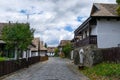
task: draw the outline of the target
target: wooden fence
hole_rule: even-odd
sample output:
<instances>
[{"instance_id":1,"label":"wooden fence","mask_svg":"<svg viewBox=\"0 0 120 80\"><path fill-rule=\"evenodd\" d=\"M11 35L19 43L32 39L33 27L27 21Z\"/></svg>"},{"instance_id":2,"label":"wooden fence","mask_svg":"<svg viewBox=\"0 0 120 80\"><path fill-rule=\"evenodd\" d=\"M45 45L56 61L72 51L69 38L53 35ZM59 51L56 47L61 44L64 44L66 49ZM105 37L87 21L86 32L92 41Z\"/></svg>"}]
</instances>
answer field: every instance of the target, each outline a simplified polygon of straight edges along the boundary
<instances>
[{"instance_id":1,"label":"wooden fence","mask_svg":"<svg viewBox=\"0 0 120 80\"><path fill-rule=\"evenodd\" d=\"M48 60L48 56L42 56L41 58L40 56L40 61L44 61Z\"/></svg>"},{"instance_id":2,"label":"wooden fence","mask_svg":"<svg viewBox=\"0 0 120 80\"><path fill-rule=\"evenodd\" d=\"M104 61L114 62L119 63L120 61L120 48L118 47L116 48L114 48L102 49L102 52Z\"/></svg>"},{"instance_id":3,"label":"wooden fence","mask_svg":"<svg viewBox=\"0 0 120 80\"><path fill-rule=\"evenodd\" d=\"M36 63L40 61L40 57L38 56L34 57L31 57L27 59L11 60L7 61L0 61L0 76L2 76L8 74L12 72L14 72L23 68L28 67L28 65L30 65Z\"/></svg>"}]
</instances>

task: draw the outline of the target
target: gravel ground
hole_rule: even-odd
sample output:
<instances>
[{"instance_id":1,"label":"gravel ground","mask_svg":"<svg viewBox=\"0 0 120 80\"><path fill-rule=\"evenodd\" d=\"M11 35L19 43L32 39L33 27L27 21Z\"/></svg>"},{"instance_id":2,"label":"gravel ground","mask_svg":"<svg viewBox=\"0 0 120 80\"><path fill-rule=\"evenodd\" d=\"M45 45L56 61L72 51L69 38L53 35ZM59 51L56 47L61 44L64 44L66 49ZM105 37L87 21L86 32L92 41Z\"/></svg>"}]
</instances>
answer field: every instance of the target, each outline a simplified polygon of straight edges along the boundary
<instances>
[{"instance_id":1,"label":"gravel ground","mask_svg":"<svg viewBox=\"0 0 120 80\"><path fill-rule=\"evenodd\" d=\"M75 70L72 64L70 64L70 60L64 59L53 57L51 58L48 59L50 60L41 63L41 62L29 67L30 68L26 68L16 72L8 76L1 80L88 80L84 77L86 76L80 75L78 75Z\"/></svg>"}]
</instances>

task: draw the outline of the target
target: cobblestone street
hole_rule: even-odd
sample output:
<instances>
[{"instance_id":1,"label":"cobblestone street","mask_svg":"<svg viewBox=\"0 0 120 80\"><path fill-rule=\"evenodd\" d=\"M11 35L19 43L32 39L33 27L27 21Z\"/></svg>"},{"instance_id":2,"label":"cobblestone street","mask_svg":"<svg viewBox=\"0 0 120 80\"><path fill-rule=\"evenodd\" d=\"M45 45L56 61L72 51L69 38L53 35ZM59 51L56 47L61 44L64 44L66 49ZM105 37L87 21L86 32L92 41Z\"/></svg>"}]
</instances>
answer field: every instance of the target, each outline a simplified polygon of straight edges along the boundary
<instances>
[{"instance_id":1,"label":"cobblestone street","mask_svg":"<svg viewBox=\"0 0 120 80\"><path fill-rule=\"evenodd\" d=\"M66 59L56 58L49 58L49 60L45 62L42 62L41 64L41 62L31 66L28 68L26 68L22 70L18 71L14 73L9 76L8 76L2 80L83 80L82 77L81 77L76 74L70 69L68 68L67 63L68 61ZM85 78L84 80L86 80Z\"/></svg>"}]
</instances>

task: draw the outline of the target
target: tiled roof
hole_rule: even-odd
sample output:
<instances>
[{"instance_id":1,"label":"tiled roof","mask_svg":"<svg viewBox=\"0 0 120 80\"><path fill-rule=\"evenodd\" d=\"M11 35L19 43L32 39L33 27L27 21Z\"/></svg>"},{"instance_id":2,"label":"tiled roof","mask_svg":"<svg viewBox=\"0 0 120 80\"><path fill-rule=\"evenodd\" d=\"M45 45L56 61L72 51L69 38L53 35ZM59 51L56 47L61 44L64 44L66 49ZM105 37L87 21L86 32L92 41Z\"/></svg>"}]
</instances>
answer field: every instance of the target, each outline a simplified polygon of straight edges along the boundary
<instances>
[{"instance_id":1,"label":"tiled roof","mask_svg":"<svg viewBox=\"0 0 120 80\"><path fill-rule=\"evenodd\" d=\"M93 6L90 16L118 16L116 11L117 5L118 4L106 4L98 3L94 3Z\"/></svg>"}]
</instances>

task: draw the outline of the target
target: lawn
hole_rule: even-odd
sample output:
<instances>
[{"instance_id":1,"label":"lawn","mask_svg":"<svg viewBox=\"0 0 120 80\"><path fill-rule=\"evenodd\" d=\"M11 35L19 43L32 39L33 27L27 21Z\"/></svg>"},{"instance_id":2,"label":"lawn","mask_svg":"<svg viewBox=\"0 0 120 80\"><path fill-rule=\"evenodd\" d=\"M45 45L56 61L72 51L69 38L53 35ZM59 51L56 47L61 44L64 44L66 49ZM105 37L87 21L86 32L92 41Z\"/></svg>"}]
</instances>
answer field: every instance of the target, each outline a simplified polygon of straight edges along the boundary
<instances>
[{"instance_id":1,"label":"lawn","mask_svg":"<svg viewBox=\"0 0 120 80\"><path fill-rule=\"evenodd\" d=\"M0 61L3 61L8 59L4 57L0 57Z\"/></svg>"},{"instance_id":2,"label":"lawn","mask_svg":"<svg viewBox=\"0 0 120 80\"><path fill-rule=\"evenodd\" d=\"M120 80L120 64L112 63L103 63L99 64L91 68L85 68L84 70L80 70L81 72L87 76L92 80Z\"/></svg>"}]
</instances>

